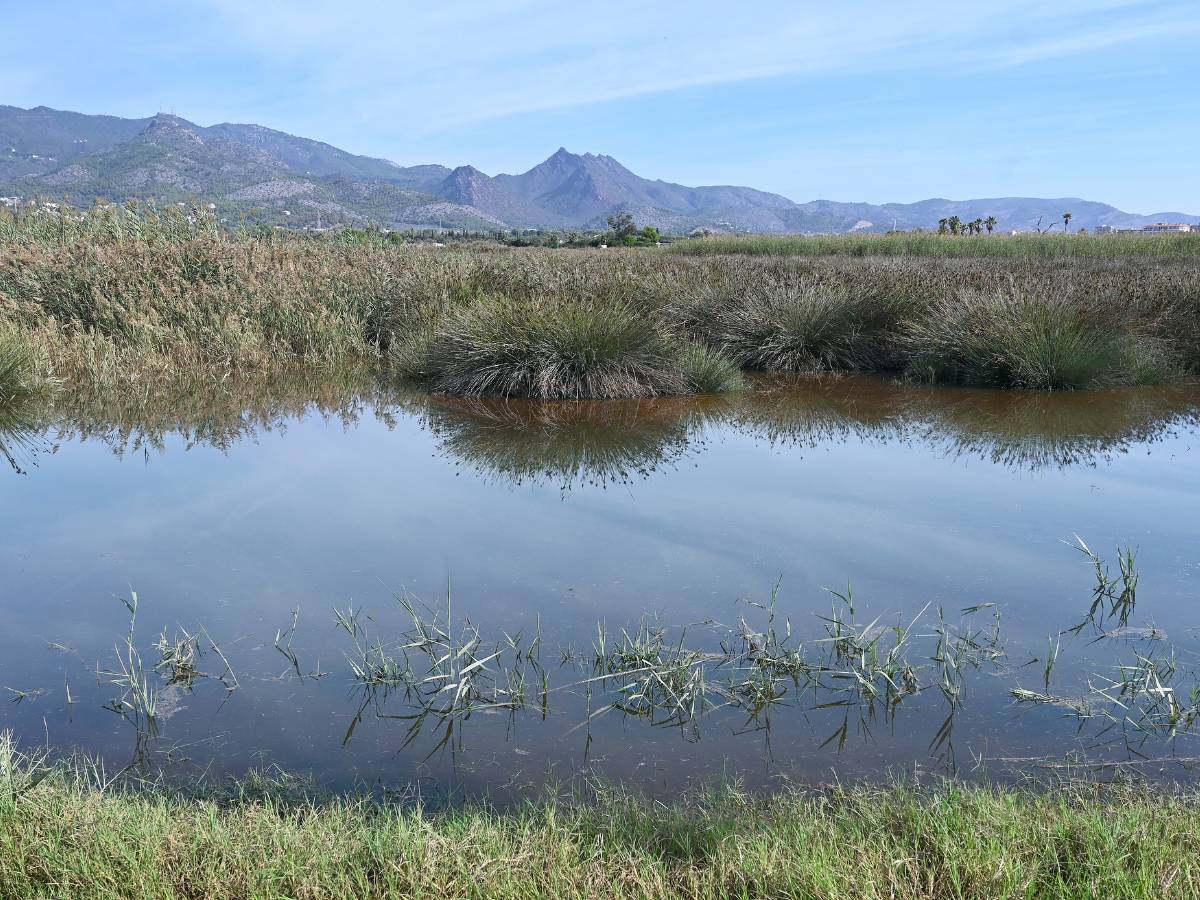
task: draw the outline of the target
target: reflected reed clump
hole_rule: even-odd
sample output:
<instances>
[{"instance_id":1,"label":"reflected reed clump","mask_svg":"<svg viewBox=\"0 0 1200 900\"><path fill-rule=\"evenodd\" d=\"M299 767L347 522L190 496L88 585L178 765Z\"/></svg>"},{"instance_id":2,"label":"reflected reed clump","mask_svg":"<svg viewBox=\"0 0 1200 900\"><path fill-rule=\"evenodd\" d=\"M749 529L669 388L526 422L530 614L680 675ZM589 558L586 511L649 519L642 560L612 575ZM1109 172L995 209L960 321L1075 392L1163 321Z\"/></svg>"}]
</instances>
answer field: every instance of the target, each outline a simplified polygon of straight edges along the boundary
<instances>
[{"instance_id":1,"label":"reflected reed clump","mask_svg":"<svg viewBox=\"0 0 1200 900\"><path fill-rule=\"evenodd\" d=\"M117 456L166 452L168 439L180 439L186 449L205 446L226 452L242 441L254 441L258 434L286 431L289 423L312 415L353 428L368 413L386 421L397 409L404 397L388 391L377 381L358 372L340 377L304 375L266 378L248 377L219 382L186 382L174 385L170 392L59 393L52 401L37 407L33 420L37 429L68 441L95 441L107 445Z\"/></svg>"},{"instance_id":2,"label":"reflected reed clump","mask_svg":"<svg viewBox=\"0 0 1200 900\"><path fill-rule=\"evenodd\" d=\"M668 469L699 449L715 433L743 435L769 443L808 447L847 441L925 445L939 452L1030 471L1093 464L1200 423L1200 389L1189 385L1043 394L903 384L872 376L755 376L746 391L734 396L642 398L637 400L563 401L437 396L360 375L341 379L241 380L180 390L154 400L140 395L58 395L50 405L23 404L21 414L0 408L0 446L13 466L50 440L101 441L119 455L165 453L168 438L225 451L260 434L282 431L299 419L314 415L352 429L367 415L393 428L405 417L415 418L437 441L440 451L481 476L521 484L548 484L564 488L628 483Z\"/></svg>"},{"instance_id":3,"label":"reflected reed clump","mask_svg":"<svg viewBox=\"0 0 1200 900\"><path fill-rule=\"evenodd\" d=\"M40 432L31 405L28 401L12 403L0 403L0 455L14 472L24 474L30 466L36 465L38 456L51 449L51 445Z\"/></svg>"},{"instance_id":4,"label":"reflected reed clump","mask_svg":"<svg viewBox=\"0 0 1200 900\"><path fill-rule=\"evenodd\" d=\"M734 426L770 442L810 446L829 441L842 441L923 443L958 456L973 457L1013 468L1031 470L1095 464L1136 445L1160 440L1174 431L1200 424L1200 390L1192 386L1118 389L1095 393L1065 392L1045 394L896 384L872 377L796 378L782 376L758 383L759 389L747 395L731 414Z\"/></svg>"},{"instance_id":5,"label":"reflected reed clump","mask_svg":"<svg viewBox=\"0 0 1200 900\"><path fill-rule=\"evenodd\" d=\"M520 400L454 399L433 397L421 407L421 420L437 440L442 451L483 475L522 484L526 482L560 484L564 489L581 484L601 486L648 477L658 469L674 465L702 440L701 427L708 417L721 414L729 405L713 398L707 402L668 397L652 401L593 401L561 403Z\"/></svg>"}]
</instances>

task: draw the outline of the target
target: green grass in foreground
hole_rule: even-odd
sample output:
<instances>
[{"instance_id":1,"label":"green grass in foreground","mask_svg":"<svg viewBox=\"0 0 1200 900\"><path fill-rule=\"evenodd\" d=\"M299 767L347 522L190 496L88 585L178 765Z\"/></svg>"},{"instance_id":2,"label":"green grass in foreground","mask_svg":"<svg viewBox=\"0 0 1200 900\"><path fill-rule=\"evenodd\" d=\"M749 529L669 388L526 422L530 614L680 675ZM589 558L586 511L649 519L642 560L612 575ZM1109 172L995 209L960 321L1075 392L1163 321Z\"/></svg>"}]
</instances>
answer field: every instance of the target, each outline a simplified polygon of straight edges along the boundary
<instances>
[{"instance_id":1,"label":"green grass in foreground","mask_svg":"<svg viewBox=\"0 0 1200 900\"><path fill-rule=\"evenodd\" d=\"M309 799L279 780L249 779L227 794L202 799L160 790L99 789L90 778L35 769L9 752L0 763L0 897L205 897L371 898L378 897L665 897L944 898L966 897L1193 897L1200 894L1200 797L1146 787L1061 786L1050 792L943 784L931 788L857 787L756 796L729 788L663 805L621 793L601 793L587 802L544 800L500 811L479 804L437 812L358 799Z\"/></svg>"}]
</instances>

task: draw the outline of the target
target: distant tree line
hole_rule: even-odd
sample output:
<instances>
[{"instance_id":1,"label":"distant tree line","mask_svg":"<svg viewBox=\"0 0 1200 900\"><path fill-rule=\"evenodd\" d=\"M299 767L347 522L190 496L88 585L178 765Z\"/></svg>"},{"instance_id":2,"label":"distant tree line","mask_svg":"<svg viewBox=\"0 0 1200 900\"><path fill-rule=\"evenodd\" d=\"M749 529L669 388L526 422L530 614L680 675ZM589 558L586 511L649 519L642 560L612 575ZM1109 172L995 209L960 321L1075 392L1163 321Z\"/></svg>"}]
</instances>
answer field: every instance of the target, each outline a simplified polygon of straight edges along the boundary
<instances>
[{"instance_id":1,"label":"distant tree line","mask_svg":"<svg viewBox=\"0 0 1200 900\"><path fill-rule=\"evenodd\" d=\"M977 218L973 220L964 222L958 215L938 219L938 234L973 235L982 234L985 229L988 234L992 234L997 223L996 217ZM1062 213L1062 221L1064 232L1068 227L1073 215L1070 211ZM1040 217L1034 229L1039 233L1048 232L1057 222L1045 228L1040 225L1042 221Z\"/></svg>"},{"instance_id":2,"label":"distant tree line","mask_svg":"<svg viewBox=\"0 0 1200 900\"><path fill-rule=\"evenodd\" d=\"M630 213L623 212L610 216L607 220L609 231L606 235L606 242L612 245L641 246L658 244L662 238L659 229L651 225L646 225L639 231L636 225L634 218Z\"/></svg>"}]
</instances>

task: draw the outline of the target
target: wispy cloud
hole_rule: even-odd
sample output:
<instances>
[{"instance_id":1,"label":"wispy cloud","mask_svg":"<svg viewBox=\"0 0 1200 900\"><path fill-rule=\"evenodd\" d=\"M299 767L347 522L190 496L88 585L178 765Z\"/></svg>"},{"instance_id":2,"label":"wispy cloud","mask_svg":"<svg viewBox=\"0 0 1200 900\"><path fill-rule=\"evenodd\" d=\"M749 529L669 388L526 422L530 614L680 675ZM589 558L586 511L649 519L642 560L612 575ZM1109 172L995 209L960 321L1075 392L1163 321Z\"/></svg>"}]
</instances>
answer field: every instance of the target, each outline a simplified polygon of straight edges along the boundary
<instances>
[{"instance_id":1,"label":"wispy cloud","mask_svg":"<svg viewBox=\"0 0 1200 900\"><path fill-rule=\"evenodd\" d=\"M1200 15L1170 15L1143 22L1127 23L1087 28L1077 32L1047 39L1037 39L989 49L975 55L976 62L995 64L1000 67L1013 67L1116 48L1120 45L1131 44L1163 37L1183 38L1200 32Z\"/></svg>"},{"instance_id":2,"label":"wispy cloud","mask_svg":"<svg viewBox=\"0 0 1200 900\"><path fill-rule=\"evenodd\" d=\"M1200 133L1200 105L1192 77L1200 16L1198 0L986 0L976 3L797 0L670 0L625 10L560 0L466 0L436 4L396 0L201 0L192 2L62 0L56 3L9 3L3 12L7 54L0 62L0 101L136 116L168 108L203 124L229 120L256 122L402 162L471 162L488 171L516 171L558 144L616 154L643 174L700 183L747 183L793 196L874 197L1024 193L1095 195L1136 208L1200 207L1200 188L1190 174ZM54 52L40 39L55 34Z\"/></svg>"},{"instance_id":3,"label":"wispy cloud","mask_svg":"<svg viewBox=\"0 0 1200 900\"><path fill-rule=\"evenodd\" d=\"M986 4L900 4L863 0L833 6L825 3L747 3L734 14L727 3L697 0L685 6L647 5L634 16L613 15L606 9L542 0L518 0L501 4L472 2L422 9L420 14L380 1L349 5L318 2L211 0L232 41L246 43L259 53L305 71L306 85L357 115L405 117L416 133L440 131L495 118L615 100L651 93L788 75L899 70L935 66L956 60L983 66L1018 66L1196 29L1200 23L1194 4L1069 0L995 0Z\"/></svg>"}]
</instances>

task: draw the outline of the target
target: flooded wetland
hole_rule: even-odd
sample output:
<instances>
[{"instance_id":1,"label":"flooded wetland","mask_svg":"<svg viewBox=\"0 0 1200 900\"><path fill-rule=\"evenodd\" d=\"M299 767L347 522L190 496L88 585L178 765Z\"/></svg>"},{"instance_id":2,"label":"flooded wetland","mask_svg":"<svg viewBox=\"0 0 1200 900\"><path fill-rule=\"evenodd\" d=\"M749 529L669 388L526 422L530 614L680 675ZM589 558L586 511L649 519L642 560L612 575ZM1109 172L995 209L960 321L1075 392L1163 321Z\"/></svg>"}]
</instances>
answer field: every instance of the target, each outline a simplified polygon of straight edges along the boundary
<instances>
[{"instance_id":1,"label":"flooded wetland","mask_svg":"<svg viewBox=\"0 0 1200 900\"><path fill-rule=\"evenodd\" d=\"M99 756L107 766L210 778L268 766L309 774L335 789L363 785L425 797L485 793L498 799L581 778L632 784L666 797L693 783L729 777L754 788L936 771L1007 779L1030 771L1111 764L1163 778L1179 777L1200 755L1193 722L1200 714L1195 617L1200 512L1200 391L1193 385L1044 393L905 385L886 378L752 376L747 391L721 396L592 401L450 398L377 383L238 383L154 405L68 398L22 407L0 426L11 466L2 474L0 684L7 694L1 720L26 745Z\"/></svg>"}]
</instances>

